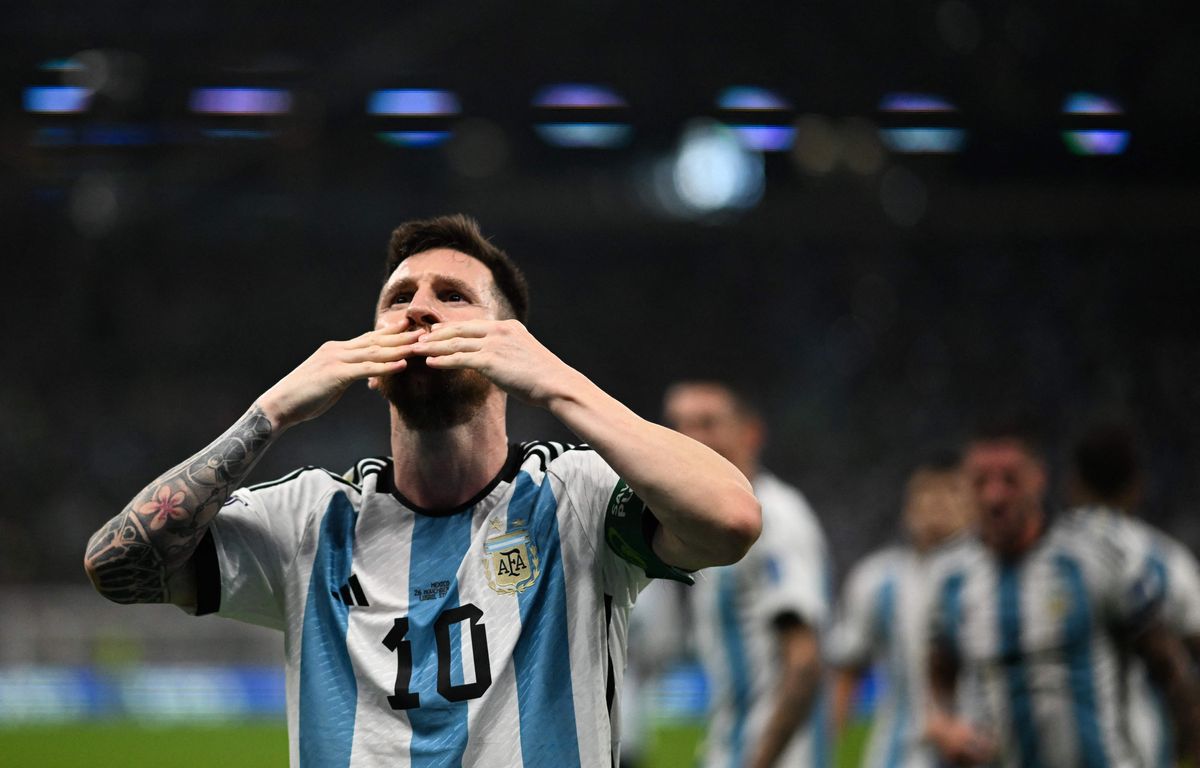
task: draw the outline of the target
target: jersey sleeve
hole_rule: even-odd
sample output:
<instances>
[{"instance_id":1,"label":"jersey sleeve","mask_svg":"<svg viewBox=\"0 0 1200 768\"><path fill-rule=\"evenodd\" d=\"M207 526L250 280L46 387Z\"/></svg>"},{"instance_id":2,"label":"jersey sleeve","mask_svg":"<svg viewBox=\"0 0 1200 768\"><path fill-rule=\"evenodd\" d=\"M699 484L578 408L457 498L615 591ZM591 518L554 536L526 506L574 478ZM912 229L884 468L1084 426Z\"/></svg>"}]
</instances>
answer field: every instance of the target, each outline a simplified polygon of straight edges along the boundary
<instances>
[{"instance_id":1,"label":"jersey sleeve","mask_svg":"<svg viewBox=\"0 0 1200 768\"><path fill-rule=\"evenodd\" d=\"M665 563L653 552L652 542L659 523L652 512L607 463L592 451L579 449L567 452L550 465L548 472L556 478L574 513L591 538L601 571L605 592L625 604L632 604L638 593L651 578L668 578L691 584L692 580L686 572Z\"/></svg>"},{"instance_id":2,"label":"jersey sleeve","mask_svg":"<svg viewBox=\"0 0 1200 768\"><path fill-rule=\"evenodd\" d=\"M824 540L812 514L802 500L788 497L786 504L774 509L769 517L764 513L764 526L751 562L754 582L752 588L757 595L757 604L764 620L770 624L782 616L793 615L809 627L820 628L825 624L828 614L826 552ZM761 500L764 506L773 503L769 498Z\"/></svg>"},{"instance_id":3,"label":"jersey sleeve","mask_svg":"<svg viewBox=\"0 0 1200 768\"><path fill-rule=\"evenodd\" d=\"M1181 544L1173 541L1165 554L1168 582L1164 608L1164 614L1172 629L1185 637L1193 637L1200 636L1200 566L1192 552Z\"/></svg>"},{"instance_id":4,"label":"jersey sleeve","mask_svg":"<svg viewBox=\"0 0 1200 768\"><path fill-rule=\"evenodd\" d=\"M305 477L306 471L300 471L275 482L238 490L228 499L209 528L216 567L209 573L197 563L197 614L214 612L228 618L282 630L285 625L285 600L289 570L301 545L311 504L307 502L320 493L312 477Z\"/></svg>"},{"instance_id":5,"label":"jersey sleeve","mask_svg":"<svg viewBox=\"0 0 1200 768\"><path fill-rule=\"evenodd\" d=\"M856 667L868 664L874 653L877 639L875 599L878 589L876 582L877 569L873 568L871 559L860 563L852 571L846 582L836 614L828 645L830 662L834 665Z\"/></svg>"},{"instance_id":6,"label":"jersey sleeve","mask_svg":"<svg viewBox=\"0 0 1200 768\"><path fill-rule=\"evenodd\" d=\"M1137 536L1128 534L1126 529L1113 526L1100 530L1094 551L1099 555L1100 577L1105 588L1103 601L1111 623L1127 634L1134 635L1147 627L1162 611L1166 597L1167 575L1164 562Z\"/></svg>"}]
</instances>

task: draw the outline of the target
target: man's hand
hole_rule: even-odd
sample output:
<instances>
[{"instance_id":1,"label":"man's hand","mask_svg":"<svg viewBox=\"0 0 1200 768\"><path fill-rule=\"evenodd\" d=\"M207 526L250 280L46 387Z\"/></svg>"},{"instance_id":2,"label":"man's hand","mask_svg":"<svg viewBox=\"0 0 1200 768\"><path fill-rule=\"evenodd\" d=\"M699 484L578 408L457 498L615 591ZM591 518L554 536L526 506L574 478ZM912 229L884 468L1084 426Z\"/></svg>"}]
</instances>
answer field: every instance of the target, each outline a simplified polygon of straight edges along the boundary
<instances>
[{"instance_id":1,"label":"man's hand","mask_svg":"<svg viewBox=\"0 0 1200 768\"><path fill-rule=\"evenodd\" d=\"M333 406L353 381L395 373L404 370L408 358L414 354L413 344L425 329L405 331L406 325L379 328L346 341L329 341L260 397L258 404L276 428L280 430L317 417Z\"/></svg>"},{"instance_id":2,"label":"man's hand","mask_svg":"<svg viewBox=\"0 0 1200 768\"><path fill-rule=\"evenodd\" d=\"M997 755L996 741L965 720L942 712L930 714L926 729L926 738L938 751L943 759L953 765L976 765L992 761Z\"/></svg>"},{"instance_id":3,"label":"man's hand","mask_svg":"<svg viewBox=\"0 0 1200 768\"><path fill-rule=\"evenodd\" d=\"M474 320L434 324L411 348L411 354L425 357L429 368L442 369L465 368L475 370L488 378L504 391L529 404L545 407L553 393L567 388L558 384L575 372L544 346L517 320Z\"/></svg>"}]
</instances>

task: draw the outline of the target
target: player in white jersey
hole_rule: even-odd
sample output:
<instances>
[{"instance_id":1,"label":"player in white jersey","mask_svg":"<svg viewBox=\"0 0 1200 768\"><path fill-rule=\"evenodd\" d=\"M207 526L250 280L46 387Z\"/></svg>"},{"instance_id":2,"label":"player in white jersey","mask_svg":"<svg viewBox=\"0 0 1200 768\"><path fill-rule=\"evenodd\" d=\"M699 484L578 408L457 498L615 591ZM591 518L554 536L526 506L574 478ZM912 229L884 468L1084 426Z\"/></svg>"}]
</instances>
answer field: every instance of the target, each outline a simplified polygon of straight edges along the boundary
<instances>
[{"instance_id":1,"label":"player in white jersey","mask_svg":"<svg viewBox=\"0 0 1200 768\"><path fill-rule=\"evenodd\" d=\"M934 456L919 465L907 481L902 517L908 540L881 549L862 560L848 576L829 646L830 661L837 669L834 698L834 723L839 734L847 723L858 686L873 663L883 674L883 693L877 702L863 764L871 768L933 768L938 761L924 737L927 667L926 641L931 564L938 547L950 546L971 522L973 505L967 494L957 455Z\"/></svg>"},{"instance_id":2,"label":"player in white jersey","mask_svg":"<svg viewBox=\"0 0 1200 768\"><path fill-rule=\"evenodd\" d=\"M933 596L930 674L931 707L926 732L948 762L964 764L986 763L1004 766L1107 766L1119 768L1139 766L1125 723L1121 659L1126 648L1141 656L1173 695L1172 712L1196 734L1196 694L1179 642L1159 620L1160 584L1122 542L1092 526L1079 526L1072 517L1048 526L1042 504L1047 474L1037 444L1017 429L1005 428L981 433L968 444L964 464L979 510L979 538L939 560Z\"/></svg>"},{"instance_id":3,"label":"player in white jersey","mask_svg":"<svg viewBox=\"0 0 1200 768\"><path fill-rule=\"evenodd\" d=\"M829 761L825 707L821 694L820 636L828 611L828 564L825 540L815 516L802 494L757 465L765 431L760 418L739 394L719 382L687 382L671 386L664 401L666 422L717 451L749 476L762 507L763 535L739 564L705 570L691 589L695 639L710 686L710 711L705 760L708 768L786 766L825 766Z\"/></svg>"},{"instance_id":4,"label":"player in white jersey","mask_svg":"<svg viewBox=\"0 0 1200 768\"><path fill-rule=\"evenodd\" d=\"M463 216L406 223L394 232L374 330L347 342L330 342L268 390L224 436L151 484L90 540L84 564L99 592L118 602L171 602L198 613L211 611L284 630L292 765L308 768L445 765L612 766L618 745L616 702L625 651L625 616L647 576L687 578L684 572L739 559L758 534L761 516L748 482L731 464L700 444L638 417L538 343L523 326L528 297L519 270ZM326 412L352 382L365 380L387 398L391 420L391 458L360 462L347 479L309 468L272 483L235 491L258 457L288 428ZM507 394L549 410L592 447L569 450L553 444L509 446L504 416Z\"/></svg>"},{"instance_id":5,"label":"player in white jersey","mask_svg":"<svg viewBox=\"0 0 1200 768\"><path fill-rule=\"evenodd\" d=\"M1078 439L1073 449L1068 491L1078 525L1111 529L1106 533L1126 542L1163 582L1162 617L1167 626L1180 637L1195 660L1200 649L1200 567L1191 551L1167 534L1132 516L1141 504L1142 472L1134 431L1127 425L1114 422L1094 425ZM1152 686L1145 666L1134 659L1127 666L1128 711L1131 735L1142 764L1148 768L1167 768L1175 763L1175 738L1162 692Z\"/></svg>"}]
</instances>

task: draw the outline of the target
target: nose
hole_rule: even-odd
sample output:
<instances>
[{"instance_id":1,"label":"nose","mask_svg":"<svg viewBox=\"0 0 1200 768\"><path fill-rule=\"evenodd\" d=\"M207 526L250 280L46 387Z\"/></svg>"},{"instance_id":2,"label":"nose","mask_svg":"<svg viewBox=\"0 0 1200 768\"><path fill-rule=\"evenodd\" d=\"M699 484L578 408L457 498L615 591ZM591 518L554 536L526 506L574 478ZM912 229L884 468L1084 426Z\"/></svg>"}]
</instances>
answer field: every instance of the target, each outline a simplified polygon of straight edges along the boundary
<instances>
[{"instance_id":1,"label":"nose","mask_svg":"<svg viewBox=\"0 0 1200 768\"><path fill-rule=\"evenodd\" d=\"M414 294L406 311L409 328L423 327L427 329L434 324L439 322L443 319L437 309L432 292L422 288Z\"/></svg>"}]
</instances>

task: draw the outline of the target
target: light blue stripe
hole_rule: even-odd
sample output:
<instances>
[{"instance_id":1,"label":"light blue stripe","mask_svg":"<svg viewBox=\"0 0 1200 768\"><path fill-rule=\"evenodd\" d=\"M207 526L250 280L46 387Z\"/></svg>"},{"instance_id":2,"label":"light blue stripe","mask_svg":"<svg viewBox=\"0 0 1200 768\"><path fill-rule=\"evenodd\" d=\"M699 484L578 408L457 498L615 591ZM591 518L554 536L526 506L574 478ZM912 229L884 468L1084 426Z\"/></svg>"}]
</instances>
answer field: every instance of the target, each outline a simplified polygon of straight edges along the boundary
<instances>
[{"instance_id":1,"label":"light blue stripe","mask_svg":"<svg viewBox=\"0 0 1200 768\"><path fill-rule=\"evenodd\" d=\"M718 620L730 676L733 701L734 719L729 737L730 768L741 768L745 759L745 731L751 703L751 676L737 613L737 600L736 575L732 567L727 566L716 569Z\"/></svg>"},{"instance_id":2,"label":"light blue stripe","mask_svg":"<svg viewBox=\"0 0 1200 768\"><path fill-rule=\"evenodd\" d=\"M425 589L438 582L449 582L446 595L427 600L410 599L408 640L413 653L413 668L409 690L420 695L420 707L406 710L412 729L410 760L411 767L459 765L467 743L467 701L449 702L437 690L438 661L437 657L435 623L442 612L460 606L457 571L470 547L472 514L469 510L445 517L415 515L411 547L409 578L410 596L417 589ZM463 679L461 644L451 641L451 681ZM450 638L457 637L452 624Z\"/></svg>"},{"instance_id":3,"label":"light blue stripe","mask_svg":"<svg viewBox=\"0 0 1200 768\"><path fill-rule=\"evenodd\" d=\"M893 572L881 585L876 601L876 617L877 633L892 662L889 666L890 695L894 704L892 721L884 765L888 768L898 766L902 757L902 738L909 720L908 694L903 662L904 654L903 633L898 630L899 616L897 611L896 578Z\"/></svg>"},{"instance_id":4,"label":"light blue stripe","mask_svg":"<svg viewBox=\"0 0 1200 768\"><path fill-rule=\"evenodd\" d=\"M1000 566L998 577L998 599L997 612L1001 659L1008 687L1013 730L1019 750L1020 765L1029 768L1040 766L1036 731L1034 723L1031 695L1021 644L1022 619L1020 601L1020 571L1018 566L1005 564Z\"/></svg>"},{"instance_id":5,"label":"light blue stripe","mask_svg":"<svg viewBox=\"0 0 1200 768\"><path fill-rule=\"evenodd\" d=\"M301 768L338 768L349 765L355 724L357 693L356 678L346 645L349 607L330 593L338 590L350 577L357 513L343 493L337 493L332 497L321 524L303 618L300 672L299 721L299 756Z\"/></svg>"},{"instance_id":6,"label":"light blue stripe","mask_svg":"<svg viewBox=\"0 0 1200 768\"><path fill-rule=\"evenodd\" d=\"M526 520L532 546L537 548L540 574L532 585L518 595L521 629L514 653L523 764L528 768L554 768L579 765L580 761L574 706L568 636L568 621L563 561L557 516L558 504L548 481L537 487L525 471L517 477L508 513L510 521L516 517ZM496 756L501 762L508 757Z\"/></svg>"},{"instance_id":7,"label":"light blue stripe","mask_svg":"<svg viewBox=\"0 0 1200 768\"><path fill-rule=\"evenodd\" d=\"M959 634L962 615L961 597L966 575L960 572L951 575L943 582L939 603L939 615L938 628L940 639L949 645L952 652L956 655L962 655L959 643Z\"/></svg>"},{"instance_id":8,"label":"light blue stripe","mask_svg":"<svg viewBox=\"0 0 1200 768\"><path fill-rule=\"evenodd\" d=\"M1175 762L1175 729L1163 696L1158 685L1151 681L1151 704L1157 726L1157 750L1154 756L1156 768L1170 768ZM1147 557L1146 569L1156 575L1156 581L1161 587L1160 593L1163 600L1170 592L1169 573L1159 547L1155 545Z\"/></svg>"},{"instance_id":9,"label":"light blue stripe","mask_svg":"<svg viewBox=\"0 0 1200 768\"><path fill-rule=\"evenodd\" d=\"M1081 765L1087 768L1105 768L1108 764L1100 731L1091 652L1091 632L1093 619L1090 602L1079 564L1072 558L1061 554L1055 557L1055 565L1068 590L1070 603L1064 626L1065 652L1079 743Z\"/></svg>"}]
</instances>

